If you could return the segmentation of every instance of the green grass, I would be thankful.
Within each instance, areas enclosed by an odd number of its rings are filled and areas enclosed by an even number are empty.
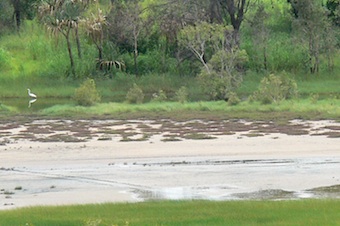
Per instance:
[[[199,225],[234,225],[238,226],[245,225],[306,225],[310,226],[329,225],[340,225],[340,200],[297,200],[295,201],[225,201],[221,202],[203,201],[172,201],[133,203],[90,205],[66,206],[52,207],[35,207],[18,209],[6,211],[0,211],[0,225],[12,226],[25,225],[43,226],[47,225],[51,226],[56,225],[60,226],[65,225],[71,226],[76,225],[136,225],[140,226],[145,225],[151,226],[156,225],[180,226]]]
[[[225,101],[190,102],[182,104],[178,102],[164,102],[160,103],[152,102],[141,104],[113,103],[115,102],[97,104],[90,107],[86,107],[71,105],[57,105],[41,110],[39,114],[47,116],[70,116],[83,117],[104,116],[134,118],[139,118],[143,117],[148,118],[160,117],[171,118],[182,120],[193,118],[209,118],[213,119],[220,118],[241,118],[269,120],[282,120],[295,118],[314,119],[340,119],[340,99],[324,100],[313,102],[309,99],[299,99],[297,100],[291,100],[283,101],[279,104],[264,105],[257,102],[252,103],[245,101],[235,106],[229,106]]]

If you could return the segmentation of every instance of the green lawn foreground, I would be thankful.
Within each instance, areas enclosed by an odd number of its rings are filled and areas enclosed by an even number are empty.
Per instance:
[[[310,199],[306,200],[274,201],[173,201],[130,203],[83,205],[48,207],[36,207],[15,209],[13,210],[0,211],[0,226],[22,226],[26,225],[33,226],[51,226],[56,225],[60,226],[81,225],[89,226],[100,225],[120,225],[125,226],[140,225],[177,225],[175,226],[201,225],[306,225],[310,226],[315,225],[340,225],[340,200]]]

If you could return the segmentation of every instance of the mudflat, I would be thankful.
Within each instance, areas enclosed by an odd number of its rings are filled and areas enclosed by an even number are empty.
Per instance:
[[[165,119],[163,120],[36,120],[17,122],[3,122],[0,126],[0,209],[40,205],[54,205],[117,202],[135,202],[149,200],[176,199],[198,199],[221,200],[264,199],[340,198],[340,122],[327,120],[319,121],[310,121],[294,120],[280,124],[273,122],[234,120],[215,121],[209,120],[174,121]]]

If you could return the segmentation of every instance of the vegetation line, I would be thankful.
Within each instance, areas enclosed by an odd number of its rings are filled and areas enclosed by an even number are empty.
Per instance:
[[[294,201],[225,201],[221,202],[203,201],[166,201],[158,202],[126,203],[91,205],[62,206],[54,207],[34,207],[17,209],[4,211],[0,211],[0,225],[12,226],[23,225],[32,225],[36,226],[51,225],[125,225],[177,225],[253,225],[340,225],[339,220],[340,204],[340,200],[296,200]]]

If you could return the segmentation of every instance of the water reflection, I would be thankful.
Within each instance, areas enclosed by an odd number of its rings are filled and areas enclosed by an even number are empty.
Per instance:
[[[30,100],[29,101],[28,108],[30,108],[33,103],[37,101],[37,99],[32,99]]]
[[[7,106],[13,107],[19,111],[20,112],[30,112],[34,111],[34,112],[51,107],[57,105],[74,104],[74,101],[70,98],[39,98],[39,101],[35,101],[38,99],[31,99],[27,100],[27,98],[5,98],[0,100],[1,103]]]

